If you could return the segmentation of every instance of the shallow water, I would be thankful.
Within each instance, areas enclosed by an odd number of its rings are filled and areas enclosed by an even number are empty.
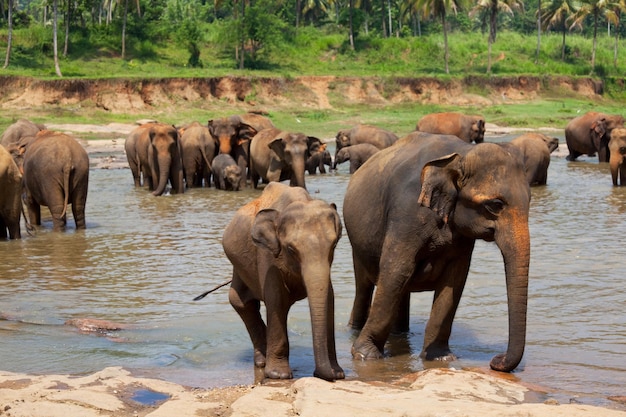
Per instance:
[[[145,190],[133,188],[130,170],[91,170],[87,212],[87,231],[76,231],[71,218],[66,233],[50,233],[51,221],[47,218],[35,237],[0,243],[0,356],[3,370],[34,373],[90,373],[108,366],[122,366],[142,375],[153,376],[188,385],[210,387],[255,382],[251,344],[242,322],[228,303],[226,287],[195,303],[192,298],[230,278],[231,269],[220,244],[223,229],[238,208],[258,195],[260,191],[225,192],[212,189],[193,189],[183,195],[155,198]],[[607,164],[599,165],[594,157],[572,163],[553,155],[546,187],[533,188],[530,221],[532,248],[527,345],[523,361],[513,376],[521,382],[546,389],[547,395],[563,402],[573,401],[616,407],[607,397],[626,394],[626,291],[623,284],[623,272],[626,268],[626,247],[616,238],[626,235],[626,188],[612,188]],[[502,257],[495,245],[479,241],[449,344],[460,359],[448,366],[487,368],[492,356],[506,349],[508,330]],[[389,380],[425,367],[419,356],[433,293],[412,295],[411,331],[408,335],[394,338],[387,346],[394,356],[376,362],[354,362],[349,354],[353,333],[347,327],[354,290],[350,245],[345,233],[337,248],[332,273],[336,297],[336,336],[339,361],[349,378]],[[311,376],[314,368],[307,302],[302,301],[293,306],[289,318],[292,367],[296,377]],[[316,197],[338,204],[340,212],[349,177],[345,163],[337,173],[306,177],[308,190]],[[100,335],[82,333],[63,322],[74,317],[104,319],[123,324],[129,328]]]

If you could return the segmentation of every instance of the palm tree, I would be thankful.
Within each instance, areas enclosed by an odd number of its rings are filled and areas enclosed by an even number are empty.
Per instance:
[[[561,57],[562,61],[565,61],[565,49],[566,45],[565,38],[568,27],[568,23],[569,21],[576,11],[574,0],[552,0],[547,3],[544,3],[541,12],[544,29],[551,27],[559,27],[562,32],[562,46]]]
[[[489,15],[489,28],[490,30],[488,40],[488,60],[487,73],[491,73],[491,58],[492,44],[496,41],[497,31],[497,20],[498,12],[504,12],[512,15],[515,10],[523,10],[523,0],[478,0],[478,3],[474,7],[470,13],[470,16],[486,11]]]
[[[592,16],[593,20],[593,41],[592,45],[591,72],[593,73],[595,69],[595,61],[597,42],[597,29],[600,16],[603,15],[611,3],[611,0],[581,0],[581,6],[574,14],[572,20],[573,22],[571,27],[582,27],[582,23],[588,16]]]
[[[456,14],[457,10],[461,8],[464,0],[417,0],[417,8],[425,11],[436,18],[440,19],[444,37],[444,51],[445,71],[447,75],[449,72],[449,67],[448,63],[449,59],[449,50],[447,36],[446,17],[449,12]]]
[[[128,5],[128,1],[130,0],[124,0],[123,20],[122,33],[122,51],[121,56],[123,60],[125,58],[126,48],[126,29],[127,23]],[[138,16],[142,15],[141,14],[140,9],[140,0],[135,0],[135,3]]]
[[[608,21],[614,25],[614,32],[615,36],[614,45],[614,55],[613,62],[615,67],[617,67],[618,46],[619,34],[619,27],[622,13],[626,11],[626,0],[618,0],[610,5],[606,13],[606,17]]]
[[[8,23],[7,46],[5,61],[3,68],[7,68],[9,64],[12,45],[12,28],[13,30],[12,18],[13,0],[8,0],[8,12],[7,17]]]

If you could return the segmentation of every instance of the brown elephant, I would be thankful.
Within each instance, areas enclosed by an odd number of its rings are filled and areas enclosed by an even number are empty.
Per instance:
[[[223,242],[224,250],[233,267],[233,276],[229,296],[230,303],[240,316],[248,331],[253,345],[255,366],[264,368],[265,377],[275,379],[288,379],[293,377],[289,362],[289,346],[287,330],[287,318],[290,307],[297,301],[308,297],[311,319],[315,365],[315,376],[331,381],[345,378],[344,372],[337,362],[334,331],[334,296],[331,278],[331,269],[335,247],[341,235],[341,222],[335,206],[312,198],[305,189],[278,183],[269,183],[260,197],[239,209],[224,231]],[[260,302],[265,303],[267,318],[267,327],[260,314]]]
[[[41,213],[40,206],[47,206],[52,216],[54,231],[64,231],[67,221],[66,213],[70,204],[77,229],[86,229],[85,210],[88,190],[89,174],[89,157],[84,148],[72,137],[63,133],[44,130],[40,132],[34,137],[22,138],[15,147],[11,147],[13,156],[22,173],[23,178],[22,182],[25,196],[25,201],[30,222],[37,225],[41,225]]]
[[[508,299],[509,325],[509,341],[506,353],[495,356],[491,362],[491,368],[500,371],[512,371],[522,359],[525,344],[530,243],[528,222],[530,191],[521,160],[498,144],[488,143],[473,145],[460,140],[455,136],[413,132],[391,147],[377,153],[350,178],[343,204],[344,223],[352,246],[356,286],[355,298],[350,320],[351,327],[362,330],[353,344],[352,353],[355,358],[368,359],[381,358],[386,340],[392,330],[408,331],[410,292],[434,291],[433,305],[425,331],[422,356],[427,360],[455,360],[449,346],[452,324],[468,274],[475,240],[495,241],[503,256]]]
[[[290,179],[290,185],[305,188],[305,164],[309,156],[309,140],[313,141],[317,138],[309,137],[301,133],[293,133],[274,128],[269,128],[261,131],[251,140],[250,151],[250,169],[253,188],[257,188],[258,180],[262,179],[265,183]]]
[[[326,150],[324,145],[324,149],[320,148],[314,152],[310,152],[310,155],[307,159],[305,163],[305,171],[312,175],[316,175],[318,168],[321,174],[325,174],[326,172],[325,165],[332,169],[332,158],[330,152]]]
[[[233,191],[239,191],[241,186],[241,179],[243,175],[241,169],[233,158],[228,154],[218,154],[213,161],[213,176],[215,185],[217,189]]]
[[[524,164],[527,179],[530,186],[539,185],[546,185],[551,153],[558,148],[559,144],[558,138],[552,137],[539,133],[529,132],[515,138],[508,143],[511,147],[519,152]],[[507,144],[502,145],[507,146]]]
[[[384,149],[392,145],[398,140],[398,136],[389,131],[372,125],[361,124],[349,129],[343,129],[339,131],[336,136],[336,148],[334,168],[336,169],[336,164],[337,155],[342,148],[363,143],[368,143],[375,146],[380,149]]]
[[[197,122],[194,122],[182,129],[180,137],[181,156],[183,167],[183,172],[187,188],[198,187],[202,187],[204,182],[205,187],[210,187],[211,182],[212,162],[217,152],[217,143],[211,135],[207,127]]]
[[[479,115],[467,115],[455,112],[444,112],[440,113],[434,113],[425,115],[419,120],[416,126],[416,130],[418,131],[436,134],[453,135],[469,143],[481,143],[484,141],[485,129],[485,120],[483,116]]]
[[[12,144],[16,144],[22,137],[35,136],[39,131],[47,129],[44,125],[35,123],[25,119],[20,119],[12,124],[5,130],[0,138],[0,144],[6,148]]]
[[[267,117],[254,113],[245,113],[245,114],[210,120],[208,122],[208,127],[210,132],[213,137],[219,144],[219,149],[218,153],[223,153],[230,154],[241,168],[243,173],[241,188],[245,187],[246,180],[248,175],[250,140],[261,130],[274,127],[273,123]]]
[[[362,143],[343,148],[336,155],[335,165],[348,161],[350,161],[350,166],[349,171],[351,175],[372,156],[376,153],[380,151],[380,149],[368,143]]]
[[[127,156],[136,186],[138,187],[140,175],[143,175],[143,183],[151,190],[153,195],[158,196],[162,195],[165,191],[168,181],[171,183],[171,193],[184,193],[183,171],[178,130],[173,126],[162,123],[148,123],[135,128],[126,139],[125,148]]]
[[[625,181],[626,179],[626,164],[623,163],[626,161],[626,128],[617,128],[612,130],[608,148],[609,146],[610,156],[609,165],[613,183],[614,186],[622,186],[626,185]],[[618,173],[619,175],[619,182],[618,179]]]
[[[608,144],[612,129],[624,127],[624,117],[617,114],[613,115],[597,112],[588,112],[583,115],[577,117],[571,120],[567,125],[565,129],[565,137],[569,153],[566,159],[573,162],[578,157],[584,154],[592,156],[598,153],[598,162],[609,162],[609,153]]]
[[[16,164],[8,150],[6,150],[4,146],[0,146],[0,239],[21,239],[20,223],[21,215],[21,188],[22,176]]]

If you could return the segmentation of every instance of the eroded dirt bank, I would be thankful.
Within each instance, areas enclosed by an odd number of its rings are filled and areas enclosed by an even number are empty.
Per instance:
[[[245,77],[227,77],[144,79],[81,79],[39,80],[22,77],[0,77],[0,107],[7,109],[23,109],[51,105],[77,105],[101,108],[114,113],[148,111],[152,108],[192,104],[203,107],[212,105],[241,103],[283,106],[292,104],[317,109],[330,109],[347,104],[360,104],[383,105],[389,103],[418,102],[424,104],[474,105],[488,105],[508,101],[527,101],[552,93],[578,95],[591,98],[599,98],[604,92],[603,82],[595,79],[548,76],[538,77],[521,76],[517,77],[486,77],[470,76],[456,80],[443,80],[427,77],[411,78],[346,77],[328,76],[305,76],[293,78]]]

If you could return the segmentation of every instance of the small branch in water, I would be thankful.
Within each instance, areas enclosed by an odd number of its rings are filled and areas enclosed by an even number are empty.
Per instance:
[[[198,296],[193,299],[193,301],[197,301],[202,299],[208,295],[208,294],[212,293],[221,288],[231,283],[233,281],[231,280],[221,284],[210,290],[205,292]]]

